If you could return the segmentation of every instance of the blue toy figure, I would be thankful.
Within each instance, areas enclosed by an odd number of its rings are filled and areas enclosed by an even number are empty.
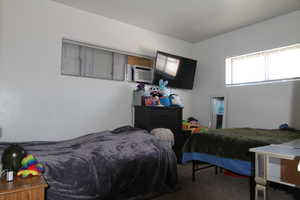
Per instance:
[[[168,107],[172,104],[171,103],[169,97],[164,96],[160,98],[160,101],[161,105]]]
[[[159,84],[159,88],[162,94],[162,96],[169,97],[170,93],[170,90],[167,88],[165,87],[168,85],[168,81],[167,80],[165,81],[161,79],[160,78]]]

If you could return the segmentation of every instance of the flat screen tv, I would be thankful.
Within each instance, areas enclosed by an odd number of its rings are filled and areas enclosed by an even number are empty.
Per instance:
[[[187,58],[175,55],[172,55],[164,52],[158,51],[156,56],[156,60],[155,64],[153,84],[158,85],[160,79],[167,80],[169,81],[168,86],[174,88],[188,89],[192,89],[193,87],[195,72],[197,64],[197,62],[198,61]]]

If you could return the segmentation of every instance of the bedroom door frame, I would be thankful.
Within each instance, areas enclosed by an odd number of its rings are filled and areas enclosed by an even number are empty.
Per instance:
[[[222,122],[222,128],[227,128],[227,95],[210,95],[209,100],[209,128],[213,128],[210,126],[212,126],[213,114],[213,105],[212,103],[214,98],[224,98],[224,112]]]

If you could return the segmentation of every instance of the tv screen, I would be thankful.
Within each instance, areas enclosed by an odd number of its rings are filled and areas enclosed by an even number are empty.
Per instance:
[[[194,78],[197,62],[198,61],[179,56],[173,55],[163,52],[158,51],[156,57],[155,68],[153,84],[158,85],[160,79],[167,80],[168,80],[169,84],[168,85],[169,87],[185,89],[191,89],[193,88]]]

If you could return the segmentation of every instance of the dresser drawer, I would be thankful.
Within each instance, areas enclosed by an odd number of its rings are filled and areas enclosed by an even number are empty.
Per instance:
[[[0,196],[0,200],[44,200],[44,188],[39,188],[35,189],[27,190],[23,191],[10,193],[5,194],[1,194]]]
[[[5,179],[1,179],[0,186],[0,200],[44,200],[45,198],[45,188],[48,186],[46,182],[42,176],[38,176],[36,177],[30,177],[26,178],[16,177],[13,182],[6,182],[6,180]]]
[[[135,127],[142,128],[147,130],[150,131],[155,128],[166,128],[171,129],[174,134],[180,133],[181,132],[182,116],[182,108],[174,108],[158,107],[154,107],[136,106],[135,109]]]
[[[30,191],[23,191],[21,192],[16,192],[3,195],[0,196],[0,200],[30,200]]]
[[[179,123],[181,126],[181,118],[179,114],[176,110],[165,110],[161,111],[155,110],[153,110],[149,112],[149,122],[151,127],[156,128],[167,128],[172,130],[176,132],[179,131]]]
[[[299,160],[291,160],[281,159],[281,181],[284,182],[296,185],[296,186],[300,187],[300,172],[297,171],[298,166],[299,162]]]

